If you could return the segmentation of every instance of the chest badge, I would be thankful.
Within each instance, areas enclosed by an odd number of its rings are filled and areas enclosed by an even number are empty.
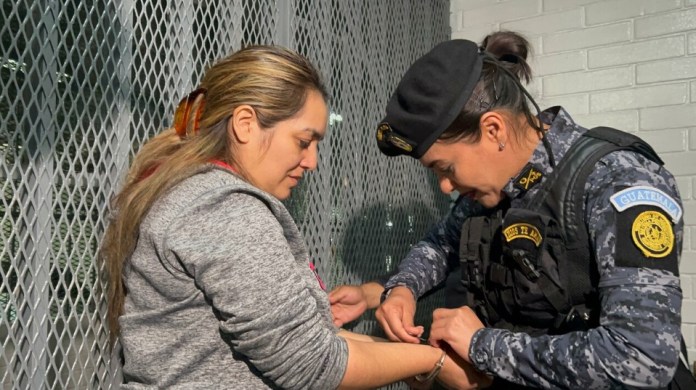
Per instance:
[[[543,176],[542,172],[530,164],[528,164],[523,170],[514,180],[514,186],[523,191],[527,191],[534,186],[540,182]]]
[[[510,242],[516,239],[526,239],[532,241],[537,247],[542,243],[542,238],[539,230],[534,226],[530,224],[524,223],[517,223],[511,225],[504,229],[503,233],[507,242]]]
[[[656,211],[644,211],[637,216],[633,222],[632,227],[632,238],[634,243],[645,256],[649,258],[663,258],[667,256],[672,252],[674,244],[674,235],[671,223],[664,214]]]

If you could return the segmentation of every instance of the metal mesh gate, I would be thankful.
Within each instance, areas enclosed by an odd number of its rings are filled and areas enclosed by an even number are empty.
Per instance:
[[[107,349],[107,334],[102,325],[104,310],[103,289],[94,260],[105,225],[106,205],[123,176],[131,156],[143,142],[170,123],[174,104],[195,85],[210,62],[249,43],[276,43],[291,47],[308,56],[321,69],[332,95],[330,133],[320,147],[320,166],[287,203],[306,237],[312,258],[329,286],[369,280],[393,270],[398,261],[447,206],[447,199],[439,195],[436,184],[423,167],[408,158],[387,159],[379,154],[374,141],[375,124],[380,120],[389,94],[408,65],[436,43],[449,38],[449,1],[385,0],[197,0],[105,1],[0,0],[0,182],[2,186],[0,247],[0,380],[4,388],[60,389],[65,388],[110,388],[120,378],[119,368]],[[373,318],[368,314],[354,325],[354,330],[372,333],[379,331]],[[419,322],[427,323],[434,296],[421,303]]]

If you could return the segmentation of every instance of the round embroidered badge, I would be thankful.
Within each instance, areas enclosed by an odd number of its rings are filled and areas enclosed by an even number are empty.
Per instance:
[[[637,216],[632,225],[632,237],[635,244],[646,257],[657,258],[663,258],[670,254],[674,245],[674,235],[671,223],[662,213],[655,211],[644,211]]]

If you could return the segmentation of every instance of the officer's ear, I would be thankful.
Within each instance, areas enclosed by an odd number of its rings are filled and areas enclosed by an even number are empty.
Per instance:
[[[508,143],[508,124],[502,114],[494,111],[488,111],[482,115],[480,121],[481,139],[492,143],[495,147],[499,147],[499,145],[504,145]]]

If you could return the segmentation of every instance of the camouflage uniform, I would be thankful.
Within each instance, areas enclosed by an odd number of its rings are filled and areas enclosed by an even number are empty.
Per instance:
[[[599,389],[667,386],[676,368],[680,344],[681,303],[682,297],[676,266],[681,250],[683,235],[680,198],[675,180],[663,167],[634,152],[618,151],[603,157],[596,165],[585,186],[585,209],[585,218],[599,269],[600,325],[586,332],[573,332],[561,335],[533,337],[524,333],[514,333],[504,329],[484,328],[474,334],[470,351],[471,360],[478,369],[514,383],[539,388]],[[663,260],[674,263],[668,268],[657,261],[640,256],[629,258],[618,248],[618,243],[631,239],[631,232],[622,221],[627,210],[619,211],[610,199],[620,188],[641,186],[658,189],[673,199],[679,213],[673,225],[674,242],[670,257]],[[388,280],[385,289],[400,285],[407,286],[418,298],[443,281],[458,261],[460,232],[464,219],[482,214],[484,208],[467,198],[461,198],[449,214],[432,229],[427,236],[413,248],[399,266],[399,272]],[[547,134],[555,161],[560,161],[570,146],[587,130],[576,124],[562,108],[555,107],[542,112],[543,121],[551,125]],[[543,173],[542,183],[552,170],[546,150],[540,141],[529,162]],[[515,177],[503,189],[513,208],[535,194],[538,186],[525,192],[514,186]]]

